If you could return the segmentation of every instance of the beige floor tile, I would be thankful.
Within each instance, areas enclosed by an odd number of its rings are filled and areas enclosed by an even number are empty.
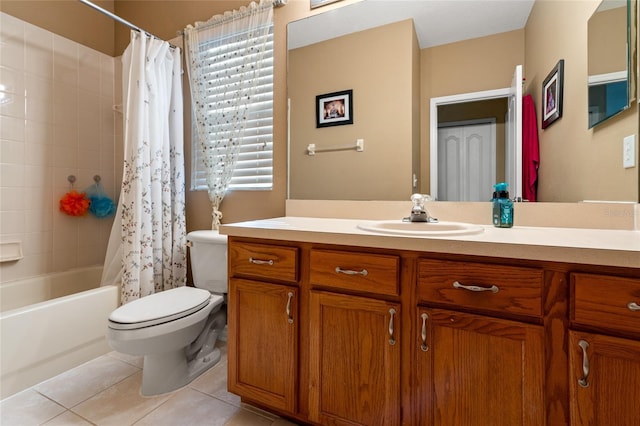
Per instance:
[[[223,425],[228,426],[269,426],[273,424],[273,418],[264,417],[259,415],[254,412],[241,409],[231,418]]]
[[[105,355],[88,362],[59,375],[34,387],[35,390],[68,408],[72,407],[141,370],[129,364]]]
[[[205,425],[210,426],[221,426],[225,424],[242,410],[238,407],[234,406],[202,393],[188,387],[186,387],[177,392],[168,400],[155,410],[135,424],[135,426],[173,426],[177,425],[186,426],[190,425],[197,426]]]
[[[128,363],[139,368],[143,368],[143,364],[144,356],[135,356],[117,352],[115,351],[111,351],[107,355],[114,358]]]
[[[226,359],[221,359],[221,361],[213,367],[189,384],[188,386],[199,391],[215,397],[229,403],[239,407],[240,405],[240,397],[227,391],[227,364]]]
[[[101,392],[73,408],[73,412],[98,425],[112,425],[116,426],[131,425],[155,409],[174,395],[170,393],[153,397],[145,397],[140,394],[140,388],[142,380],[142,371]]]
[[[3,400],[0,404],[0,424],[3,426],[21,426],[38,425],[51,419],[65,411],[65,408],[31,389],[28,389]]]
[[[70,411],[67,411],[57,416],[48,422],[45,423],[41,426],[91,426],[93,424],[74,413]]]

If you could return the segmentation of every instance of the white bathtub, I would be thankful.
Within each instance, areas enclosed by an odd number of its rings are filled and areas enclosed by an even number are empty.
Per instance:
[[[79,269],[0,284],[0,300],[2,310],[0,314],[0,400],[94,358],[110,351],[106,341],[107,317],[118,305],[118,286],[99,287],[102,266]]]

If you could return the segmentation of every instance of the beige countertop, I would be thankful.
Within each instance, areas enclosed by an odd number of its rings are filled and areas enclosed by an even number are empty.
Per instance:
[[[477,255],[530,260],[551,261],[609,266],[640,268],[640,230],[584,229],[570,228],[518,226],[511,228],[496,228],[490,225],[482,225],[483,232],[472,235],[415,237],[411,236],[383,235],[358,228],[366,220],[304,217],[287,216],[278,218],[251,221],[222,225],[219,233],[232,236],[369,247],[455,254]]]

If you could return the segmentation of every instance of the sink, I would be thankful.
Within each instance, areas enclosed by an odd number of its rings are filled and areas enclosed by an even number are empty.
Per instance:
[[[371,221],[363,222],[357,225],[358,228],[367,231],[382,234],[405,236],[429,237],[430,236],[458,236],[478,234],[483,232],[484,228],[478,225],[456,222],[405,222],[401,220],[386,220],[382,221]]]

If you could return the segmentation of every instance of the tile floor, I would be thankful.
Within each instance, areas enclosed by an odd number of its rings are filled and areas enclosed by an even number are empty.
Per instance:
[[[29,426],[33,425],[64,426],[112,425],[117,426],[137,425],[172,426],[194,425],[265,426],[291,426],[295,424],[240,402],[240,397],[227,392],[227,367],[226,346],[221,344],[222,358],[220,362],[188,385],[171,393],[153,397],[140,396],[142,358],[133,357],[113,352],[95,359],[3,400],[0,403],[0,425],[5,426]]]

